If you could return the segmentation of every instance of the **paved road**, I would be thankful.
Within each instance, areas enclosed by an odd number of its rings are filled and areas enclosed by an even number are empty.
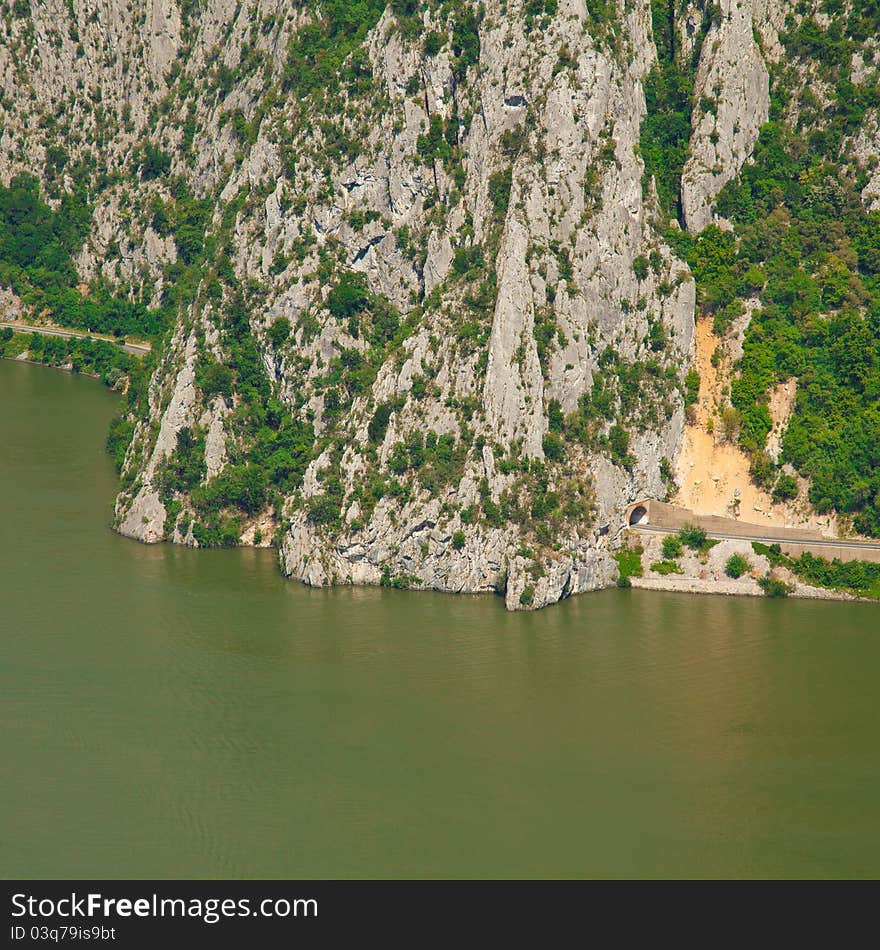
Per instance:
[[[35,332],[43,335],[67,338],[89,338],[114,343],[118,342],[114,338],[81,332],[12,322],[0,322],[0,328],[9,328],[17,332]],[[120,345],[127,352],[139,356],[143,356],[150,352],[150,344],[139,344],[126,342]]]
[[[777,537],[757,536],[741,534],[731,534],[706,531],[707,536],[714,540],[740,540],[763,543],[768,545],[776,543],[783,544],[797,544],[820,547],[845,548],[859,550],[880,550],[880,543],[827,539],[797,539]],[[668,534],[676,534],[681,529],[654,525],[633,525],[629,528],[641,531]]]

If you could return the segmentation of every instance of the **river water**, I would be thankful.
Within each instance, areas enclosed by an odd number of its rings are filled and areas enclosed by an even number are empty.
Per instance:
[[[108,529],[116,479],[102,445],[115,399],[95,382],[44,368],[0,362],[0,877],[864,876],[880,874],[880,610],[874,605],[716,598],[617,590],[579,597],[535,614],[507,614],[499,599],[371,589],[311,590],[279,576],[272,551],[194,551],[164,545],[148,547],[118,537]]]

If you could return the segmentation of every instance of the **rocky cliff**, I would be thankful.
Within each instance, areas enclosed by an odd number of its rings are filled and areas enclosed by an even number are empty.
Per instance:
[[[310,584],[357,583],[503,593],[509,609],[537,607],[614,582],[613,553],[627,505],[643,496],[667,497],[685,423],[685,376],[690,366],[697,300],[691,269],[670,247],[670,217],[695,234],[713,221],[717,196],[749,160],[770,110],[770,72],[786,56],[778,35],[804,18],[803,7],[777,0],[725,0],[719,5],[541,0],[361,3],[210,0],[147,0],[133,9],[115,0],[6,3],[0,52],[0,178],[37,174],[54,206],[76,186],[88,189],[91,219],[75,263],[84,286],[108,286],[164,316],[148,384],[126,410],[130,437],[116,509],[117,530],[140,540],[191,544],[276,543],[283,572]],[[680,169],[680,208],[670,208],[641,155],[647,91],[659,76],[657,31],[663,29],[670,61],[690,76],[686,161]],[[865,173],[865,202],[877,202],[877,108],[851,139]],[[851,71],[876,77],[876,43],[867,37]]]

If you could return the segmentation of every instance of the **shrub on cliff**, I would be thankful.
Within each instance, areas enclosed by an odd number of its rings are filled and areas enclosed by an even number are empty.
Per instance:
[[[619,574],[617,583],[619,587],[628,588],[630,584],[630,578],[643,576],[642,554],[644,549],[639,545],[633,548],[624,548],[613,555],[618,564]]]
[[[798,493],[798,484],[795,478],[787,474],[782,474],[779,477],[773,490],[773,499],[779,501],[789,500],[797,497]]]
[[[750,570],[751,566],[750,562],[740,554],[734,553],[727,561],[725,567],[725,573],[733,579],[737,579]]]
[[[672,574],[682,574],[684,570],[674,561],[666,560],[651,563],[650,568],[652,572],[665,576]]]
[[[782,598],[788,596],[791,590],[790,586],[781,580],[768,575],[759,579],[758,583],[766,596],[772,598]]]
[[[705,530],[699,527],[693,525],[689,525],[678,532],[677,537],[682,544],[700,553],[704,554],[711,548],[719,542],[708,538]]]

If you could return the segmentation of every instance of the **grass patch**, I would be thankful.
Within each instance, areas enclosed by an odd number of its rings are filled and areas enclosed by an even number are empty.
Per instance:
[[[765,596],[772,598],[782,598],[787,596],[791,591],[791,587],[779,579],[767,575],[759,579],[758,583],[763,591]]]
[[[740,554],[733,554],[727,561],[725,567],[725,572],[730,578],[737,579],[745,574],[751,569],[751,565],[749,561]]]
[[[680,541],[682,545],[696,551],[701,554],[706,554],[709,550],[720,542],[717,540],[709,539],[704,529],[691,525],[689,525],[679,531],[675,537]]]
[[[682,574],[683,570],[675,561],[667,560],[662,560],[653,563],[649,566],[652,572],[665,576],[672,574]]]
[[[619,568],[618,587],[627,588],[631,586],[630,577],[643,577],[643,569],[642,560],[643,548],[639,545],[633,548],[624,548],[617,552],[614,556]]]
[[[858,560],[844,561],[837,559],[830,561],[806,552],[795,558],[785,555],[778,544],[768,546],[754,541],[752,546],[755,553],[767,557],[772,566],[784,566],[806,583],[812,586],[841,591],[857,596],[880,600],[880,564]]]

